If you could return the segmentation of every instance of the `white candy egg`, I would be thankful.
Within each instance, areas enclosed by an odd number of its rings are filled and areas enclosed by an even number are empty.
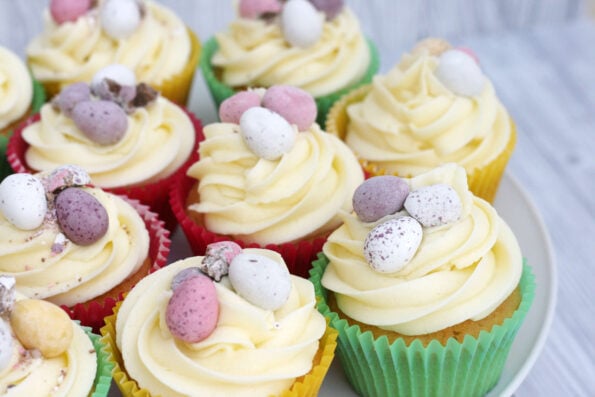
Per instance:
[[[41,180],[32,175],[24,173],[18,173],[7,176],[0,184],[0,211],[9,222],[21,230],[31,230],[35,229],[41,225],[45,217],[47,210],[47,204],[44,187]]]
[[[0,374],[9,364],[11,359],[14,342],[11,333],[10,327],[4,318],[0,317]]]
[[[457,95],[474,96],[479,95],[483,90],[485,83],[485,78],[478,64],[473,58],[463,51],[452,49],[442,53],[439,58],[439,63],[435,71],[436,76],[446,87]]]
[[[379,224],[369,232],[364,243],[364,255],[369,265],[375,270],[382,273],[392,273],[401,270],[414,256],[421,242],[423,235],[421,225],[414,219],[408,216],[404,216],[399,218],[393,218]]]
[[[433,227],[448,224],[456,221],[461,217],[462,209],[462,203],[457,193],[451,186],[444,184],[436,184],[423,187],[410,192],[404,204],[404,206],[408,213],[418,221],[425,227]]]
[[[250,149],[254,153],[261,158],[269,160],[275,160],[292,149],[298,132],[280,115],[270,110],[260,107],[254,107],[245,111],[240,118],[240,124],[241,134],[246,144]]]
[[[283,34],[287,42],[294,46],[306,48],[316,43],[321,35],[325,18],[324,14],[317,11],[315,7],[307,0],[290,0],[285,4],[281,13],[281,25]]]
[[[286,268],[282,266],[271,258],[266,256],[253,253],[241,253],[234,257],[229,268],[228,276],[232,286],[237,293],[249,302],[266,310],[276,310],[285,304],[289,296],[291,289],[291,284],[290,275]]]
[[[130,36],[137,28],[141,20],[141,11],[136,0],[107,0],[101,8],[100,15],[100,20],[102,27],[107,34],[113,38],[120,39]]]
[[[96,89],[103,80],[107,78],[111,79],[117,83],[122,86],[136,86],[136,80],[135,73],[129,68],[123,65],[119,64],[112,64],[103,68],[96,72],[92,79],[91,84],[93,91],[96,91]]]

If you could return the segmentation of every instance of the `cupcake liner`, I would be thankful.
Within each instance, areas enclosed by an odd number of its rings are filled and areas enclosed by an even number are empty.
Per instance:
[[[518,309],[501,324],[495,325],[490,332],[481,331],[477,338],[467,335],[461,343],[452,338],[444,346],[435,340],[425,346],[417,339],[407,346],[401,337],[390,344],[386,335],[375,339],[370,330],[362,333],[359,325],[351,325],[330,309],[327,303],[327,291],[321,286],[321,279],[329,260],[321,253],[314,263],[310,278],[315,286],[319,310],[339,332],[337,352],[347,378],[354,390],[363,396],[379,396],[404,395],[413,397],[420,396],[477,396],[484,395],[496,385],[501,374],[512,343],[533,300],[535,291],[535,279],[529,266],[524,262],[520,286],[522,297]]]
[[[321,126],[323,126],[329,110],[334,102],[352,90],[364,84],[368,84],[372,81],[372,77],[378,72],[380,64],[379,55],[378,51],[374,43],[368,39],[367,41],[370,53],[370,62],[366,71],[362,78],[349,86],[327,95],[314,98],[317,105],[318,112],[316,121]],[[217,109],[224,100],[236,93],[235,89],[225,84],[219,80],[213,67],[211,61],[218,48],[218,44],[215,38],[211,37],[205,44],[203,48],[203,54],[200,62],[201,70]]]
[[[176,219],[169,205],[169,187],[177,178],[179,174],[185,173],[185,169],[193,163],[191,154],[184,164],[170,176],[161,179],[153,182],[134,186],[127,186],[112,188],[106,188],[103,190],[120,195],[125,195],[130,198],[139,200],[142,203],[150,206],[152,210],[158,213],[165,222],[165,226],[171,231],[175,230],[176,223]],[[29,145],[22,137],[22,132],[27,126],[40,120],[40,114],[38,113],[27,119],[14,133],[10,139],[7,146],[7,159],[14,172],[20,173],[24,172],[29,173],[33,173],[37,172],[28,166],[26,162],[25,155]],[[201,121],[192,112],[182,107],[181,108],[190,119],[195,131],[195,141],[191,153],[196,152],[200,141],[204,140],[204,138]]]
[[[249,243],[232,237],[211,232],[191,219],[186,212],[186,199],[196,180],[189,177],[184,173],[172,184],[170,192],[170,206],[185,236],[194,255],[204,256],[208,245],[214,242],[232,240],[243,248],[263,248],[278,252],[284,259],[291,274],[307,278],[312,262],[326,241],[326,236],[306,240],[277,244],[260,245],[255,243]]]
[[[309,373],[301,377],[296,379],[291,388],[280,395],[280,397],[316,397],[334,357],[337,341],[338,332],[334,329],[328,326],[328,319],[325,332],[320,341],[318,351],[313,361],[313,367]],[[105,318],[105,324],[101,329],[102,336],[101,341],[105,346],[105,352],[108,356],[109,361],[113,364],[114,368],[113,373],[113,379],[120,390],[123,397],[151,397],[152,395],[149,390],[140,388],[136,382],[127,375],[121,354],[117,347],[116,340],[116,330],[115,326],[118,312],[122,302],[118,302],[113,309],[113,314]]]
[[[511,134],[510,139],[501,153],[489,163],[471,170],[467,169],[468,181],[469,189],[477,196],[482,198],[493,204],[494,199],[505,169],[512,154],[516,143],[516,127],[513,121],[511,121]],[[362,102],[371,89],[371,85],[367,84],[347,94],[334,104],[329,112],[325,125],[326,131],[344,140],[346,135],[349,122],[347,112],[347,108],[351,105],[357,103]],[[371,176],[391,174],[406,177],[410,177],[413,175],[398,175],[398,173],[390,172],[370,161],[360,158],[358,158],[367,176]]]
[[[89,396],[92,397],[106,397],[110,389],[112,382],[112,372],[114,365],[109,359],[109,354],[105,351],[106,347],[100,339],[101,339],[100,335],[94,334],[90,327],[82,326],[81,327],[90,339],[92,343],[97,356],[97,369],[93,389]]]
[[[112,309],[117,302],[122,300],[124,293],[128,292],[135,284],[147,275],[166,265],[170,249],[171,241],[169,237],[170,233],[163,225],[163,222],[156,213],[150,211],[149,207],[140,203],[136,200],[129,199],[125,196],[119,196],[123,199],[130,203],[138,212],[141,216],[149,233],[150,242],[148,255],[148,259],[144,265],[134,274],[111,290],[102,295],[85,302],[79,303],[71,307],[62,306],[72,319],[78,320],[84,325],[92,328],[94,332],[99,333],[100,328],[104,325],[104,318],[112,313]]]
[[[185,65],[183,70],[176,75],[164,81],[160,84],[154,85],[156,90],[160,91],[163,96],[178,104],[178,105],[185,106],[187,105],[189,93],[192,86],[194,74],[200,58],[201,50],[201,44],[198,37],[191,29],[187,28],[187,30],[191,43],[191,51],[189,59]]]

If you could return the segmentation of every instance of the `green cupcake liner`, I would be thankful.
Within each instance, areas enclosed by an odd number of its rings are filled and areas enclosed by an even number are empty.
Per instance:
[[[6,150],[9,138],[12,134],[12,131],[10,131],[4,135],[0,135],[0,181],[2,180],[7,176],[13,173],[13,171],[8,162],[6,156]],[[37,80],[33,79],[33,94],[30,113],[33,114],[37,113],[45,102],[46,100],[46,96],[45,91],[42,85]]]
[[[371,83],[373,76],[378,72],[380,65],[379,53],[374,43],[368,39],[367,41],[370,53],[370,62],[365,74],[359,81],[351,85],[333,93],[315,99],[318,111],[316,122],[323,128],[327,114],[335,101],[352,90],[362,85]],[[219,46],[215,38],[213,36],[204,44],[200,62],[201,70],[217,109],[224,100],[236,93],[235,89],[223,83],[218,79],[212,66],[211,61]]]
[[[386,336],[375,339],[370,331],[362,333],[359,326],[350,324],[336,313],[331,311],[327,303],[328,294],[321,284],[321,279],[329,260],[322,254],[319,254],[318,260],[314,261],[309,279],[314,283],[317,297],[317,308],[330,321],[330,325],[339,331],[337,353],[347,378],[354,390],[363,396],[407,396],[412,397],[425,396],[456,397],[484,395],[496,385],[502,372],[513,341],[533,301],[535,290],[535,278],[529,265],[524,259],[522,276],[520,281],[521,301],[518,309],[500,325],[495,325],[490,332],[481,331],[479,337],[466,336],[461,344],[451,337],[445,346],[434,340],[424,347],[420,340],[416,340],[407,346],[403,339],[398,339],[390,345]]]
[[[85,332],[92,342],[97,355],[97,370],[94,382],[93,392],[88,396],[93,397],[106,397],[110,389],[112,382],[112,373],[114,365],[109,359],[109,354],[105,351],[106,347],[102,342],[100,336],[93,333],[90,327],[82,326],[81,327]]]

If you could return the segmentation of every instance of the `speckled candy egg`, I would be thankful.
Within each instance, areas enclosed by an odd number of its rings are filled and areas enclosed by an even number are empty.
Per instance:
[[[38,349],[44,357],[50,358],[55,357],[65,352],[70,345],[73,335],[73,324],[66,312],[59,307],[49,302],[35,299],[23,299],[15,303],[10,319],[14,333],[21,343],[28,349]]]
[[[169,330],[174,337],[189,343],[196,343],[208,337],[216,328],[219,316],[219,303],[217,297],[216,289],[212,280],[207,276],[200,274],[188,278],[176,287],[168,303],[165,314],[165,320]]]
[[[369,265],[375,270],[382,273],[391,273],[399,271],[407,265],[411,260],[417,251],[423,236],[421,225],[415,219],[405,216],[398,218],[394,218],[381,223],[372,229],[368,234],[364,243],[364,255]]]
[[[175,291],[182,283],[191,278],[199,276],[204,276],[200,268],[196,267],[190,267],[185,269],[184,269],[177,273],[172,280],[171,287],[172,291]]]
[[[55,169],[48,175],[43,178],[42,182],[48,192],[54,192],[66,187],[77,186],[83,186],[91,183],[91,179],[88,173],[82,168],[76,165],[69,164],[67,165],[63,165]]]
[[[137,28],[141,21],[141,11],[136,0],[106,0],[103,4],[100,11],[100,21],[103,29],[110,37],[117,39],[122,39],[131,35]]]
[[[5,318],[0,317],[0,373],[4,370],[11,360],[14,344],[13,339],[11,333],[10,325],[3,319]]]
[[[317,114],[317,106],[312,96],[305,91],[297,87],[286,85],[275,85],[267,89],[262,99],[262,106],[275,112],[282,116],[291,124],[295,124],[299,131],[305,131],[309,129],[311,125],[315,122]]]
[[[56,214],[58,222],[65,236],[74,243],[79,245],[86,246],[94,243],[103,237],[108,230],[109,222],[107,211],[99,201],[89,193],[82,189],[72,187],[64,190],[59,193],[56,198],[55,203]]]
[[[0,211],[7,220],[16,227],[22,230],[32,230],[37,228],[43,223],[47,210],[47,204],[44,187],[40,179],[32,175],[23,173],[18,173],[7,176],[0,184]]]
[[[240,0],[238,8],[240,16],[244,18],[254,19],[259,17],[264,14],[268,14],[271,13],[275,14],[281,11],[282,7],[279,0]]]
[[[409,186],[403,179],[395,176],[385,175],[372,177],[366,180],[356,188],[352,201],[354,210],[362,222],[374,222],[387,215],[393,214],[399,211],[403,208],[403,204],[409,192]]]
[[[74,21],[89,11],[94,0],[51,0],[49,6],[50,13],[54,21],[59,24],[69,21]]]
[[[276,160],[293,147],[296,137],[296,130],[280,115],[270,110],[260,107],[253,107],[244,112],[240,119],[240,132],[248,148],[255,154],[261,158],[268,160]]]
[[[80,82],[78,83],[74,83],[64,88],[56,98],[54,102],[59,108],[66,116],[71,117],[72,111],[77,104],[81,102],[90,100],[91,96],[90,88],[87,83]]]
[[[128,128],[128,119],[124,110],[114,102],[102,100],[79,102],[74,108],[72,112],[72,119],[80,131],[93,142],[102,145],[110,145],[119,142],[124,136]]]
[[[331,20],[337,16],[343,9],[344,5],[344,0],[308,0],[313,4],[316,9],[325,13],[327,20]]]
[[[226,99],[222,102],[219,108],[219,117],[222,122],[229,123],[239,124],[242,114],[247,110],[251,108],[260,106],[261,98],[257,92],[253,91],[241,91]]]
[[[235,291],[250,303],[267,310],[276,310],[283,306],[288,299],[291,288],[290,274],[287,270],[272,259],[266,256],[250,253],[242,253],[234,257],[230,266],[228,277]]]
[[[485,78],[480,68],[473,58],[463,51],[452,49],[444,52],[439,56],[439,63],[435,70],[436,77],[450,90],[456,94],[470,97],[479,95],[482,92],[485,85]]]
[[[285,4],[281,13],[281,26],[284,37],[291,45],[304,48],[309,47],[317,42],[322,33],[324,21],[324,16],[318,12],[314,6],[308,0],[289,0]]]
[[[96,72],[92,79],[91,84],[93,91],[97,90],[104,79],[109,79],[114,81],[118,84],[122,86],[136,86],[136,77],[133,71],[129,68],[123,65],[119,64],[112,64],[107,66],[106,66]]]
[[[444,184],[434,184],[417,189],[411,192],[408,196],[404,204],[405,208],[409,213],[413,217],[425,227],[433,227],[448,224],[456,221],[461,217],[462,209],[462,203],[457,193],[451,186]]]
[[[200,269],[216,281],[220,281],[222,277],[228,274],[229,266],[234,257],[241,253],[242,249],[240,245],[231,241],[222,241],[216,242],[207,245],[205,255],[200,265]]]

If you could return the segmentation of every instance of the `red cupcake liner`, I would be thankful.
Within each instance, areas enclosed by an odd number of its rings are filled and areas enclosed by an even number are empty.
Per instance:
[[[104,318],[112,314],[113,308],[117,302],[123,300],[124,295],[141,279],[166,265],[171,246],[170,231],[164,227],[164,221],[160,219],[159,215],[151,210],[147,205],[141,203],[135,199],[131,199],[123,195],[118,196],[134,207],[142,218],[149,233],[150,242],[148,255],[150,262],[150,266],[146,269],[146,265],[128,279],[134,281],[125,287],[118,286],[113,289],[113,293],[108,292],[100,297],[92,299],[88,301],[76,304],[72,307],[62,306],[72,319],[80,320],[81,324],[92,328],[94,333],[99,333],[100,329],[104,324]]]
[[[171,175],[167,177],[151,183],[137,186],[127,186],[112,188],[105,188],[103,190],[120,195],[125,195],[130,198],[139,200],[142,203],[150,206],[152,210],[158,213],[165,222],[165,227],[173,232],[176,225],[176,218],[170,208],[169,203],[169,187],[192,163],[192,154],[181,167]],[[23,130],[28,126],[40,120],[40,114],[37,113],[26,120],[15,130],[8,143],[7,148],[7,159],[11,167],[15,173],[35,173],[38,172],[28,166],[25,159],[25,154],[29,145],[22,137]],[[195,142],[191,153],[196,153],[200,141],[204,140],[202,122],[192,112],[182,107],[181,108],[190,119],[195,130]]]
[[[209,244],[220,241],[234,241],[243,248],[263,248],[278,252],[284,259],[290,273],[307,279],[312,261],[317,258],[317,253],[321,251],[327,236],[312,239],[286,243],[261,245],[254,243],[248,243],[230,236],[213,233],[195,222],[186,214],[186,199],[192,186],[196,183],[195,179],[187,176],[185,172],[180,174],[176,182],[171,185],[170,194],[170,206],[183,232],[194,255],[201,256],[205,255],[206,248]],[[199,156],[194,156],[196,161]]]

